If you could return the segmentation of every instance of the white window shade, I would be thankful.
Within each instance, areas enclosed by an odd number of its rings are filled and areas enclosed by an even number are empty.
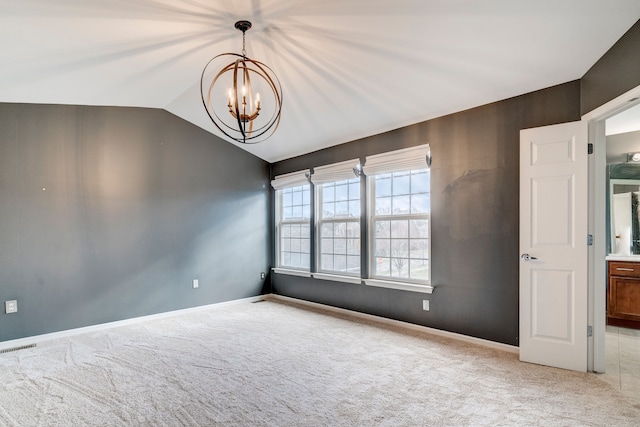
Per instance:
[[[299,185],[307,184],[308,182],[309,170],[301,170],[303,171],[292,172],[292,173],[276,176],[274,180],[271,181],[271,184],[274,189],[278,190]]]
[[[354,170],[359,164],[359,159],[355,159],[324,166],[315,167],[311,180],[314,184],[320,184],[351,179],[358,177],[354,171]]]
[[[418,146],[366,157],[365,165],[363,167],[364,174],[369,176],[379,174],[428,168],[427,157],[430,156],[430,148],[428,144]]]

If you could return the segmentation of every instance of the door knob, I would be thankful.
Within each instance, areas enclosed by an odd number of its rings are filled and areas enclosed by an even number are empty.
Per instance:
[[[525,253],[521,255],[521,260],[526,262],[527,261],[533,260],[537,260],[537,257],[532,256],[527,253]]]

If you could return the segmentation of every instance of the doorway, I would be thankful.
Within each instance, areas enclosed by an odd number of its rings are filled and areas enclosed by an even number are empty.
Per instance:
[[[589,255],[589,272],[590,304],[589,323],[593,328],[593,336],[589,346],[589,370],[604,373],[604,378],[623,392],[638,393],[640,387],[640,331],[623,327],[607,325],[607,256],[613,253],[622,254],[620,248],[625,248],[627,244],[619,245],[611,231],[610,189],[609,174],[612,164],[628,163],[628,153],[640,152],[640,86],[583,116],[583,120],[589,121],[589,140],[593,145],[594,156],[590,156],[589,163],[590,197],[589,202],[590,220],[589,229],[594,238]]]

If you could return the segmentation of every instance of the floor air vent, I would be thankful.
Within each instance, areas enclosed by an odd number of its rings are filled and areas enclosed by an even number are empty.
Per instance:
[[[30,344],[28,345],[18,346],[16,347],[4,349],[0,350],[0,354],[12,352],[25,349],[32,348],[36,347],[36,344]]]

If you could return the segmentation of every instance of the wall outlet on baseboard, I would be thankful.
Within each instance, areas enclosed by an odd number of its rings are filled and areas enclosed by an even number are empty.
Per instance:
[[[17,306],[17,300],[11,300],[9,301],[5,301],[5,313],[9,314],[10,313],[15,313],[18,311]]]
[[[425,311],[429,311],[430,306],[429,304],[429,300],[423,300],[423,310]]]
[[[199,288],[199,279],[193,279],[192,284],[192,286],[194,289]]]
[[[260,278],[263,279],[265,279],[265,273],[263,272],[260,273]]]

